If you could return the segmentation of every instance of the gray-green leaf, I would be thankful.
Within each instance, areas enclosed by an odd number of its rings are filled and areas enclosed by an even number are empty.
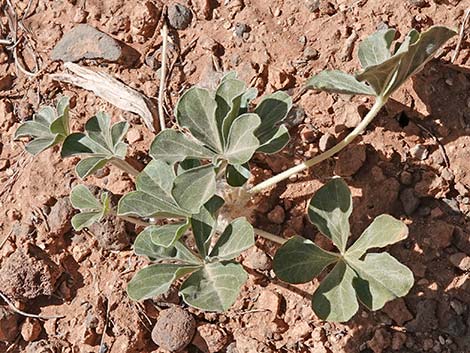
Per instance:
[[[328,266],[337,261],[340,258],[335,254],[325,251],[309,240],[297,236],[290,239],[278,250],[274,259],[273,266],[274,271],[279,278],[284,281],[295,284],[304,283],[311,281],[323,271]]]
[[[373,88],[369,86],[365,83],[361,82],[352,75],[336,70],[331,71],[323,71],[314,76],[307,81],[306,87],[328,92],[355,95],[368,95],[375,96],[376,94]]]
[[[354,271],[341,260],[322,282],[314,294],[312,302],[313,309],[318,317],[323,320],[338,322],[344,322],[349,320],[357,311],[359,307],[355,290],[353,286],[353,282],[357,277]]]
[[[380,30],[369,36],[360,43],[358,49],[358,56],[361,64],[363,68],[381,63],[391,57],[390,47],[393,40],[395,36],[396,31],[393,29],[386,29],[384,30]]]
[[[215,155],[212,151],[203,146],[181,132],[167,129],[161,132],[157,135],[152,143],[150,150],[150,154],[154,159],[161,160],[172,163],[182,161],[188,158],[201,159],[212,159]]]
[[[183,94],[179,100],[175,112],[178,124],[182,127],[188,128],[193,136],[198,140],[209,146],[216,152],[222,152],[222,142],[220,138],[216,118],[216,113],[217,105],[215,99],[208,90],[196,87],[192,87]]]
[[[308,209],[308,215],[311,222],[316,225],[320,232],[332,240],[335,245],[337,246],[341,253],[344,253],[350,232],[349,218],[352,211],[352,199],[350,191],[345,182],[340,178],[334,178],[317,191],[310,201]]]
[[[181,209],[187,210],[189,214],[194,214],[198,213],[202,205],[209,201],[215,193],[216,189],[215,171],[212,165],[206,165],[188,170],[179,175],[175,178],[172,193],[174,199]]]
[[[220,312],[225,311],[230,308],[235,301],[243,284],[245,283],[248,276],[243,268],[240,264],[230,262],[226,263],[217,262],[207,264],[202,268],[190,275],[183,283],[180,290],[184,301],[188,304],[199,309],[203,310]]]
[[[166,248],[173,246],[176,241],[181,238],[181,237],[187,229],[189,225],[188,223],[174,223],[176,224],[156,225],[152,225],[145,228],[140,234],[141,235],[149,236],[151,240],[154,244],[158,246],[162,246]]]
[[[227,226],[214,246],[209,256],[210,258],[219,260],[220,261],[226,261],[234,259],[244,251],[248,249],[254,245],[254,232],[253,228],[249,222],[247,222],[245,218],[238,218],[234,220]]]
[[[243,164],[249,161],[260,144],[258,139],[254,133],[260,124],[261,121],[257,114],[247,113],[236,118],[230,128],[224,153],[224,158],[229,161],[230,164]]]
[[[131,299],[138,301],[154,297],[164,293],[169,289],[173,281],[197,269],[195,266],[187,266],[172,264],[153,264],[139,271],[128,284],[127,291],[128,294]]]
[[[387,253],[383,253],[377,254],[374,253],[366,255],[364,261],[358,260],[347,260],[360,277],[355,279],[354,284],[358,297],[362,303],[372,310],[377,310],[383,307],[389,301],[399,297],[405,296],[413,286],[414,280],[413,274],[410,269],[402,264],[393,257]]]
[[[348,256],[352,256],[359,259],[368,250],[372,248],[381,248],[393,244],[406,238],[408,234],[408,227],[402,222],[389,215],[384,215],[377,216],[374,220],[367,228],[356,242],[348,248],[347,253]]]

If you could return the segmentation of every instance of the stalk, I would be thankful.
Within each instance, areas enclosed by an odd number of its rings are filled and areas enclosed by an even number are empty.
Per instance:
[[[131,165],[126,161],[122,159],[120,159],[113,157],[114,158],[110,159],[110,163],[127,173],[133,176],[137,176],[140,172]]]
[[[359,135],[363,133],[366,128],[375,117],[387,101],[388,97],[384,97],[378,96],[374,104],[371,109],[361,122],[347,137],[330,149],[321,154],[314,157],[268,179],[254,186],[248,190],[249,193],[254,194],[272,186],[286,179],[331,157],[343,149]]]
[[[273,242],[277,243],[281,245],[288,241],[285,239],[276,235],[273,234],[257,228],[254,229],[255,234]]]

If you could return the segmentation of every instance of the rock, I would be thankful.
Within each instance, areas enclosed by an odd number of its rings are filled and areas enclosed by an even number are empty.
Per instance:
[[[415,319],[406,324],[406,329],[411,332],[429,332],[437,328],[437,319],[436,315],[437,303],[435,300],[429,299],[424,299],[417,304],[417,313]]]
[[[274,209],[270,212],[268,213],[267,218],[272,222],[276,224],[281,224],[284,222],[285,218],[285,212],[283,208],[281,206],[277,205],[276,205]]]
[[[196,330],[196,321],[192,315],[178,306],[172,306],[174,307],[161,311],[156,324],[152,331],[152,340],[162,348],[172,352],[176,352],[185,348],[192,340]]]
[[[266,313],[270,313],[267,317],[270,321],[274,321],[278,315],[280,311],[281,303],[281,298],[279,294],[273,291],[267,289],[263,289],[260,294],[255,304],[255,308],[261,310],[266,310]]]
[[[404,171],[400,173],[400,183],[407,186],[411,185],[413,181],[413,177],[412,173],[411,173],[407,171]]]
[[[391,344],[391,335],[386,329],[382,328],[377,330],[376,330],[374,335],[372,339],[367,342],[367,344],[371,350],[375,353],[381,353],[387,350],[388,346],[389,348]]]
[[[331,2],[324,0],[320,0],[319,8],[321,16],[322,15],[327,15],[331,16],[335,14],[336,12],[336,10],[334,6]]]
[[[361,144],[362,145],[354,145],[346,148],[339,153],[335,168],[335,174],[340,176],[347,177],[352,176],[357,173],[364,163],[366,159],[366,146]]]
[[[336,141],[336,140],[332,134],[326,133],[320,137],[319,144],[319,148],[321,152],[323,152],[329,149],[335,145]]]
[[[409,3],[413,6],[418,7],[416,8],[421,8],[429,6],[429,5],[426,0],[408,0]]]
[[[193,16],[191,10],[187,7],[179,3],[175,3],[168,6],[168,18],[170,25],[174,28],[178,30],[183,30],[187,28],[191,22]]]
[[[39,338],[42,328],[40,322],[36,319],[30,318],[26,318],[21,327],[21,335],[26,342],[31,342],[36,340]]]
[[[455,226],[454,232],[453,243],[459,250],[464,252],[468,255],[470,255],[470,233],[465,232],[462,228],[456,227]]]
[[[99,223],[95,223],[90,227],[90,231],[95,235],[99,245],[101,249],[108,250],[112,250],[116,251],[126,249],[130,244],[130,238],[127,229],[125,221],[114,216],[108,215]]]
[[[72,228],[71,219],[75,212],[75,210],[72,205],[68,197],[64,197],[58,199],[56,203],[51,207],[51,211],[48,216],[47,219],[50,229],[49,236],[53,238],[59,238],[69,232]]]
[[[303,126],[300,132],[300,136],[302,140],[302,142],[306,143],[310,143],[317,139],[317,132],[310,124],[308,125]]]
[[[5,260],[0,269],[0,283],[2,283],[2,291],[11,298],[24,301],[43,295],[49,296],[53,294],[56,288],[57,281],[62,272],[56,263],[54,263],[43,250],[31,244],[27,244],[22,248],[18,248],[10,257]]]
[[[314,12],[319,10],[320,4],[320,0],[305,0],[305,5],[310,12]]]
[[[415,192],[413,188],[405,188],[400,194],[400,200],[402,204],[404,210],[407,215],[412,215],[413,213],[418,207],[420,203],[420,198],[416,197]]]
[[[405,343],[407,339],[407,337],[405,333],[401,332],[394,332],[392,336],[392,340],[391,345],[392,350],[397,351],[398,351],[402,348]]]
[[[430,237],[431,235],[431,242],[435,248],[440,249],[446,248],[451,245],[451,240],[452,242],[455,226],[447,223],[441,220],[437,220],[432,223],[431,232]]]
[[[451,255],[449,258],[450,262],[456,267],[463,271],[469,271],[470,269],[470,256],[468,256],[464,253],[459,252],[461,253],[456,253]]]
[[[304,59],[308,61],[313,60],[315,60],[319,58],[320,54],[316,49],[310,47],[306,47],[304,50],[302,55]]]
[[[212,17],[212,15],[214,4],[212,0],[196,0],[196,4],[197,12],[198,16],[199,16],[209,21]]]
[[[51,55],[52,61],[61,60],[65,62],[76,62],[83,59],[99,59],[111,62],[124,62],[129,63],[135,61],[139,54],[133,49],[123,43],[118,41],[106,34],[87,24],[79,24],[70,31],[66,33],[53,49]]]
[[[456,191],[458,192],[460,196],[467,196],[469,193],[468,188],[463,184],[459,182],[457,182],[454,187],[455,187]]]
[[[153,36],[161,15],[161,6],[157,7],[154,2],[150,1],[137,1],[132,8],[131,19],[131,29],[134,34],[140,35],[146,38],[149,38]]]
[[[243,264],[249,268],[260,271],[265,271],[270,270],[272,266],[270,258],[266,254],[265,252],[260,249],[256,247],[251,247],[247,252]]]
[[[234,33],[236,37],[243,38],[245,33],[246,33],[250,32],[250,28],[247,24],[243,23],[239,23],[237,22],[234,27],[233,30]]]
[[[412,320],[413,316],[407,307],[405,301],[401,298],[399,298],[387,303],[384,307],[383,310],[392,320],[396,322],[397,325],[402,326],[408,321]]]
[[[196,333],[192,342],[198,349],[205,353],[216,353],[222,351],[229,342],[229,336],[221,329],[217,325],[208,323],[200,324],[196,329]]]
[[[126,136],[127,141],[131,144],[135,144],[134,143],[142,140],[142,135],[140,131],[136,128],[130,128]]]
[[[348,102],[340,103],[334,105],[335,117],[334,119],[335,123],[335,131],[338,132],[344,131],[347,128],[353,128],[357,126],[361,122],[362,118],[359,112],[357,107],[353,105]]]
[[[19,329],[17,324],[18,322],[18,316],[4,307],[0,305],[0,342],[10,342],[14,340],[18,334]]]
[[[410,149],[410,153],[412,157],[420,160],[424,160],[429,156],[429,152],[423,145],[419,144],[417,144]]]

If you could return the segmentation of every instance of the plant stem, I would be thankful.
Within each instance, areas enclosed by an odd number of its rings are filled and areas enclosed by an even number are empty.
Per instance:
[[[161,32],[162,38],[163,38],[161,54],[160,82],[159,92],[158,99],[158,108],[159,116],[160,132],[166,129],[165,123],[165,119],[163,105],[164,94],[166,81],[167,57],[167,53],[168,29],[165,18],[163,24]]]
[[[131,165],[126,161],[122,159],[120,159],[113,157],[114,158],[110,159],[110,163],[127,173],[133,176],[137,176],[140,172]]]
[[[283,238],[265,231],[257,228],[254,229],[256,235],[260,236],[266,239],[279,244],[284,244],[288,240]]]
[[[359,135],[363,133],[366,128],[375,117],[387,101],[388,97],[380,97],[379,95],[371,109],[361,122],[349,135],[336,145],[325,152],[295,166],[260,183],[248,190],[251,194],[257,193],[286,179],[327,159],[339,152],[355,139]]]

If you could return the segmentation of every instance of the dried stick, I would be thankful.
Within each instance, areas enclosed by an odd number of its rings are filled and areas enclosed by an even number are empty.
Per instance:
[[[14,312],[23,316],[42,320],[57,319],[63,318],[66,317],[62,315],[60,316],[45,316],[32,314],[22,311],[15,306],[12,301],[5,296],[1,291],[0,293],[0,298],[6,302]]]
[[[158,99],[158,112],[159,117],[160,129],[162,131],[166,129],[165,122],[165,118],[163,106],[164,93],[166,84],[167,56],[168,29],[165,19],[162,27],[161,34],[163,39],[162,48],[161,58],[160,79],[160,83]]]
[[[470,8],[468,8],[465,12],[464,17],[462,21],[461,27],[460,29],[458,43],[457,43],[455,51],[452,57],[451,62],[452,64],[457,59],[463,39],[465,35],[465,30],[470,14]]]

